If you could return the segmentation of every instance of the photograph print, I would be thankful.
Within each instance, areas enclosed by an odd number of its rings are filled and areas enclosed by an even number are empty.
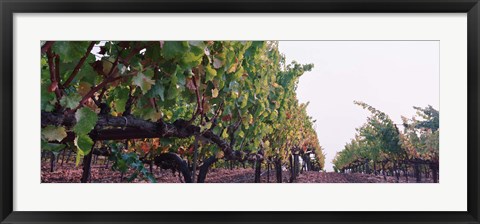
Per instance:
[[[290,41],[286,40],[244,41],[212,40],[176,41],[40,41],[41,95],[41,152],[41,183],[307,183],[400,183],[423,184],[440,182],[439,161],[439,41]]]

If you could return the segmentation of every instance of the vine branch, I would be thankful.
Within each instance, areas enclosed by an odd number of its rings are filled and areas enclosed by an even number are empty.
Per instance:
[[[80,60],[77,64],[76,66],[70,75],[68,79],[64,82],[63,86],[66,87],[71,83],[80,70],[84,63],[86,59],[92,50],[95,44],[95,41],[92,41],[88,47],[85,54]]]
[[[48,49],[47,54],[49,69],[50,73],[51,85],[49,90],[52,91],[54,91],[58,102],[59,102],[61,97],[61,93],[58,87],[58,80],[56,80],[56,70],[54,62],[55,55],[52,53],[51,49]]]
[[[46,42],[41,48],[41,52],[42,54],[48,51],[55,42],[56,41],[46,41]]]

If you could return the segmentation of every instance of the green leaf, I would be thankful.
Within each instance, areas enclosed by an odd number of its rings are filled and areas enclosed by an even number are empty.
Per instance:
[[[176,98],[178,94],[178,89],[176,85],[171,85],[168,90],[167,95],[167,99],[171,100]]]
[[[64,95],[60,100],[60,105],[66,108],[73,109],[77,107],[82,99],[82,96],[76,92],[68,95]]]
[[[157,112],[154,108],[146,108],[141,110],[141,117],[146,120],[150,120],[155,122],[162,118],[163,114],[161,111]]]
[[[78,150],[77,149],[76,158],[76,163],[75,163],[77,167],[79,165],[81,158],[81,157],[85,155],[83,152],[84,151]]]
[[[138,86],[142,89],[142,93],[145,94],[146,94],[155,83],[156,82],[152,80],[148,77],[143,74],[144,73],[139,72],[136,76],[132,78],[133,83],[137,86]]]
[[[204,54],[208,54],[209,51],[204,41],[189,41],[190,47],[191,45],[190,50],[191,52],[198,56],[198,55],[202,55],[203,56]]]
[[[200,64],[202,61],[203,54],[195,55],[193,52],[187,52],[182,58],[182,65],[186,67],[194,67],[200,65]],[[201,52],[203,53],[203,51]]]
[[[150,69],[145,69],[143,73],[146,77],[152,79],[154,75],[154,70]]]
[[[79,135],[75,138],[74,142],[75,146],[80,150],[78,151],[82,151],[84,155],[88,154],[91,150],[94,144],[93,140],[87,135]]]
[[[206,72],[206,79],[207,81],[211,81],[216,77],[217,73],[218,72],[209,65],[208,64],[205,68]]]
[[[121,113],[123,113],[125,110],[126,103],[129,97],[129,90],[125,88],[116,88],[116,90],[115,107],[116,112]]]
[[[129,166],[125,163],[127,162],[122,159],[121,159],[119,160],[118,160],[116,165],[118,170],[123,173],[125,173],[127,171],[128,167]]]
[[[227,139],[229,137],[226,127],[223,132],[221,137],[225,139]]]
[[[42,66],[47,66],[48,65],[48,61],[47,58],[41,58],[41,66],[44,67]]]
[[[218,126],[217,126],[213,128],[213,132],[217,135],[223,134],[221,132],[223,128]]]
[[[146,95],[147,97],[152,98],[160,97],[163,102],[165,97],[164,95],[165,93],[165,88],[163,84],[161,83],[157,83],[156,85],[152,86],[152,87],[148,93]]]
[[[48,141],[57,141],[59,142],[63,140],[67,135],[66,131],[64,127],[58,127],[50,125],[42,129],[41,134],[42,132],[42,137],[46,139]]]
[[[173,112],[168,110],[166,112],[165,110],[164,118],[165,116],[166,120],[171,120],[173,117]]]
[[[97,122],[98,118],[97,114],[93,111],[86,107],[84,107],[80,109],[75,113],[76,122],[77,121],[73,129],[76,134],[79,135],[85,135],[89,133],[95,126]]]
[[[62,62],[65,63],[71,62],[75,60],[78,60],[85,55],[87,49],[90,42],[86,41],[57,41],[53,44],[52,48],[53,52],[59,55]]]
[[[66,146],[65,144],[51,143],[46,142],[42,141],[42,146],[41,144],[42,150],[54,152],[58,152],[64,149]]]
[[[206,123],[204,124],[206,125],[201,125],[200,128],[200,132],[204,132],[206,130],[210,129],[212,125],[212,122],[208,122]]]
[[[155,62],[160,60],[161,51],[160,47],[160,43],[156,43],[146,49],[145,56],[146,57],[151,59]]]
[[[202,50],[204,49],[206,45],[205,45],[204,41],[188,41],[189,45],[193,46],[191,47],[196,47]]]
[[[238,131],[238,135],[240,138],[244,138],[245,136],[244,132],[241,130]]]
[[[75,76],[75,80],[83,81],[88,83],[92,85],[95,85],[97,80],[100,76],[94,71],[92,65],[91,67],[91,63],[95,61],[95,56],[91,54],[87,57],[87,58],[84,64],[79,71],[76,77]],[[69,73],[68,76],[70,75]]]
[[[181,57],[185,54],[189,47],[187,42],[175,41],[166,41],[163,46],[162,51],[162,55],[165,59],[169,60],[177,57]]]
[[[177,71],[175,75],[176,75],[177,79],[177,83],[182,86],[184,86],[186,82],[186,78],[184,73],[180,71]]]
[[[241,103],[240,108],[243,108],[247,106],[249,97],[249,93],[247,92],[246,92],[242,95],[242,99]]]

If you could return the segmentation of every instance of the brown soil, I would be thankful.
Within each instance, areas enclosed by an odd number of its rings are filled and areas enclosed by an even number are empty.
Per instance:
[[[391,176],[387,176],[385,181],[382,175],[364,174],[345,174],[329,172],[320,172],[308,171],[300,174],[294,182],[297,183],[396,183],[396,178]],[[60,165],[59,163],[55,168],[54,172],[50,172],[50,167],[48,162],[43,162],[41,172],[41,183],[79,183],[82,175],[82,170],[81,166],[75,168],[75,164],[71,163]],[[221,168],[217,169],[211,169],[206,178],[206,183],[254,183],[254,170],[251,168],[238,168],[232,169]],[[121,180],[121,173],[103,165],[92,165],[91,176],[91,183],[112,183],[127,182],[128,177],[134,172],[132,171],[127,172]],[[183,182],[183,177],[177,172],[174,173],[170,170],[161,170],[154,166],[154,175],[158,183],[179,183]],[[272,169],[269,176],[266,170],[262,170],[261,183],[276,183],[276,178],[275,173]],[[283,183],[287,183],[291,174],[287,171],[282,172]],[[148,182],[143,178],[137,178],[131,182],[137,183],[140,182]],[[408,183],[403,175],[400,179],[400,183]],[[422,178],[422,182],[433,182],[430,178]],[[414,183],[416,179],[409,177],[409,183]],[[145,166],[148,170],[148,165]]]

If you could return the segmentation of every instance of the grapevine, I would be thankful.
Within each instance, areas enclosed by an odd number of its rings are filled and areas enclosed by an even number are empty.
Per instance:
[[[398,183],[401,171],[408,180],[408,174],[413,172],[417,182],[421,182],[422,173],[427,178],[430,174],[434,182],[438,182],[439,160],[439,112],[430,106],[424,108],[414,107],[417,111],[417,115],[409,119],[402,116],[403,124],[403,132],[401,132],[388,115],[365,103],[361,102],[354,102],[358,105],[368,110],[371,114],[366,123],[357,129],[357,133],[353,139],[337,154],[333,161],[335,170],[343,173],[347,172],[360,173],[373,173],[376,175],[382,173],[385,180],[387,175],[395,176]]]
[[[205,182],[208,170],[220,160],[254,164],[258,176],[263,165],[269,169],[272,164],[279,170],[284,166],[293,171],[290,180],[294,181],[299,172],[298,157],[302,157],[307,170],[323,170],[325,157],[313,127],[314,121],[306,113],[307,104],[299,103],[295,92],[300,76],[314,68],[312,64],[285,63],[285,57],[278,50],[278,42],[272,41],[87,41],[48,41],[41,45],[41,100],[42,152],[51,154],[53,159],[72,151],[76,158],[76,165],[84,167],[81,182],[91,182],[91,166],[98,156],[106,156],[112,163],[111,168],[124,174],[130,169],[135,171],[126,180],[142,179],[152,182],[157,181],[151,172],[154,165],[183,175],[183,182]],[[281,172],[277,173],[277,183],[282,181]]]

